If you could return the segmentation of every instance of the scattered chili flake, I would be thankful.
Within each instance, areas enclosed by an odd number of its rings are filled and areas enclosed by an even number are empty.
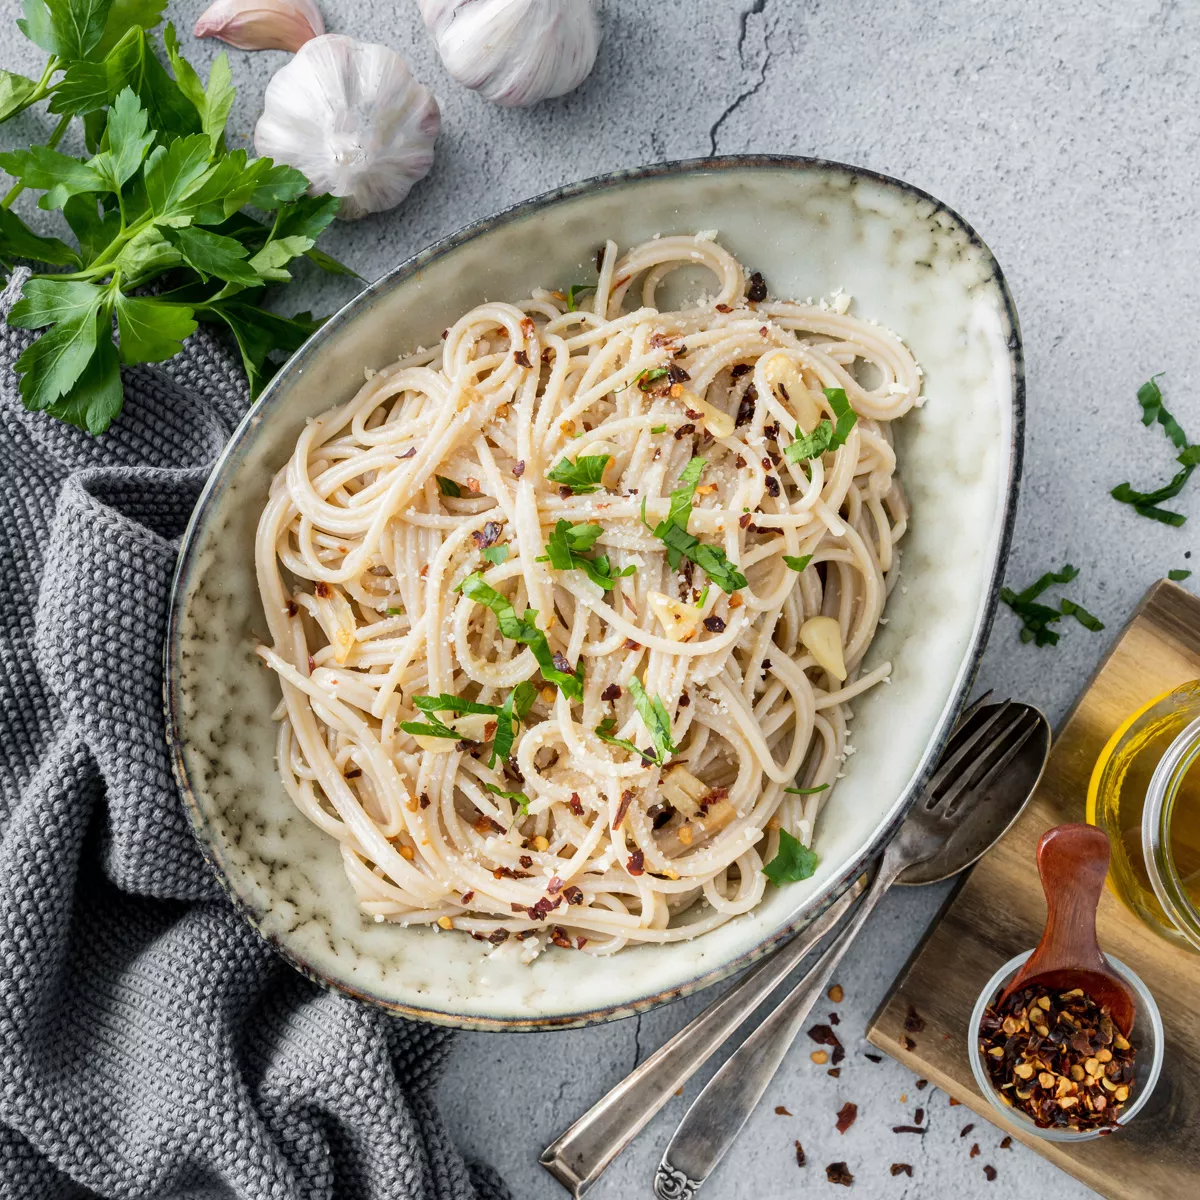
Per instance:
[[[758,271],[751,274],[746,294],[748,299],[753,302],[760,302],[766,299],[767,295],[767,287],[762,275]]]
[[[882,1056],[877,1054],[867,1052],[864,1055],[867,1059],[877,1064],[882,1062]]]
[[[830,1001],[836,1004],[840,1004],[844,999],[844,990],[840,984],[834,984],[828,989],[827,996]]]
[[[789,1116],[789,1117],[793,1115],[784,1105],[777,1105],[774,1112],[778,1115]]]
[[[623,791],[612,824],[612,828],[614,831],[619,829],[631,803],[634,798],[634,790],[628,789]]]
[[[911,1052],[916,1049],[916,1042],[910,1037],[904,1034],[900,1039],[900,1043],[903,1048],[904,1049]]]
[[[573,674],[573,668],[563,652],[557,651],[552,654],[552,661],[555,668],[560,671],[566,674]]]
[[[925,1135],[928,1131],[926,1127],[911,1125],[899,1125],[892,1127],[892,1132],[897,1134],[912,1133],[910,1134]]]
[[[829,1025],[817,1024],[808,1031],[808,1036],[815,1042],[821,1045],[827,1045],[833,1047],[832,1058],[832,1065],[838,1065],[845,1057],[844,1047]]]
[[[572,791],[569,802],[569,807],[574,815],[579,816],[583,816],[583,809],[581,800],[578,794]]]
[[[835,1068],[832,1068],[827,1071],[827,1075],[834,1078],[840,1078],[841,1070],[840,1066]]]
[[[575,885],[570,885],[563,889],[563,894],[566,900],[569,905],[581,905],[584,901],[584,896],[581,889]]]
[[[923,1078],[916,1080],[915,1086],[917,1090],[924,1090],[928,1085],[928,1080]]]
[[[527,869],[533,866],[533,860],[531,856],[527,855],[521,855],[518,860],[521,867]]]
[[[1005,1136],[1001,1141],[999,1145],[1001,1149],[1011,1149],[1013,1141],[1012,1136]]]
[[[715,305],[716,311],[723,313],[728,313],[733,311],[731,306],[722,303]]]
[[[806,1157],[802,1146],[799,1140],[796,1140],[794,1144],[795,1146],[796,1159],[798,1168],[806,1166]]]
[[[518,460],[514,465],[512,469],[512,473],[514,477],[519,479],[523,475],[525,468],[525,464],[524,460]]]
[[[607,686],[601,694],[601,700],[609,702],[614,701],[620,698],[622,691],[621,687],[614,683]]]
[[[644,852],[639,848],[634,851],[630,856],[628,862],[628,870],[631,876],[641,876],[644,872]]]
[[[680,440],[685,437],[695,433],[696,427],[694,423],[689,422],[683,424],[676,428],[674,435],[675,440]]]
[[[747,386],[740,401],[735,420],[735,428],[749,423],[754,416],[758,394],[755,384],[751,382]]]
[[[854,1183],[854,1177],[850,1172],[845,1162],[836,1162],[828,1165],[826,1171],[828,1181],[835,1184],[839,1184],[849,1187]]]
[[[893,1163],[890,1168],[890,1172],[893,1177],[904,1174],[911,1178],[913,1175],[913,1169],[910,1163]]]
[[[573,494],[572,489],[568,486],[564,485],[559,488],[559,496],[563,499],[569,499]]]
[[[582,950],[588,941],[588,937],[580,936],[576,938],[576,946],[577,950]]]
[[[293,600],[288,600],[286,607],[286,610],[289,617],[295,617],[298,613],[298,607]]]
[[[629,651],[638,650],[642,648],[640,643],[639,643],[632,638],[626,638],[624,644],[624,648]]]
[[[948,1102],[950,1107],[958,1106],[962,1103],[955,1098],[950,1097]]]
[[[419,798],[419,804],[421,809],[425,809],[429,807],[431,802],[430,799],[426,793],[422,792]]]
[[[554,926],[552,930],[551,939],[552,943],[560,948],[569,949],[574,948],[571,940],[564,929],[560,926]]]
[[[525,349],[513,352],[513,359],[521,366],[528,368],[532,365]]]
[[[851,1102],[845,1102],[838,1112],[837,1117],[836,1126],[837,1130],[840,1134],[844,1134],[854,1123],[857,1117],[857,1105]]]
[[[772,475],[767,474],[764,479],[764,483],[767,493],[773,497],[778,497],[781,493],[781,487],[778,479]]]
[[[828,1053],[823,1050],[818,1050],[811,1053],[810,1057],[813,1062],[818,1065],[823,1065],[828,1061],[829,1057]]]
[[[1026,1114],[1041,1128],[1112,1129],[1133,1088],[1135,1049],[1114,1025],[1109,1011],[1078,988],[1062,993],[1029,987],[1009,998],[1001,1009],[989,1004],[980,1023],[977,1046],[999,1097]]]
[[[510,935],[508,930],[503,929],[496,929],[486,939],[494,945],[499,945],[506,941]]]
[[[564,885],[564,881],[555,874],[548,881],[546,887],[547,894],[554,895],[563,890]]]
[[[473,531],[472,538],[478,549],[485,549],[495,544],[502,531],[502,525],[495,521],[487,521],[482,530]]]
[[[963,1138],[973,1130],[975,1126],[974,1123],[969,1123],[961,1129],[959,1136]]]
[[[765,325],[760,327],[759,331],[760,335],[764,338],[769,338],[769,328]]]
[[[925,1029],[925,1021],[919,1014],[911,1004],[904,1021],[904,1029],[910,1033],[922,1033]]]
[[[969,1158],[974,1158],[979,1156],[981,1152],[980,1147],[978,1143],[973,1143],[969,1153]]]
[[[718,616],[715,615],[705,618],[703,622],[705,629],[712,633],[717,634],[724,632],[726,628],[726,624],[724,620]]]
[[[986,1179],[990,1182],[994,1181],[997,1177],[997,1171],[992,1165],[984,1165],[983,1170]]]
[[[739,526],[744,529],[749,527],[752,522],[752,513],[744,513],[739,518]]]
[[[681,694],[678,703],[678,707],[685,708],[691,705],[690,696],[685,692]]]
[[[914,1112],[914,1123],[919,1124],[924,1124],[925,1114],[925,1109],[922,1107],[918,1107]]]
[[[840,1024],[840,1018],[836,1012],[829,1013],[829,1021],[831,1025],[836,1025]]]

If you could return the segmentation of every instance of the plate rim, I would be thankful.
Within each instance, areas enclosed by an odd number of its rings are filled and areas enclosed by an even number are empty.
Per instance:
[[[526,1032],[590,1026],[645,1012],[711,986],[758,961],[817,917],[864,871],[892,837],[933,770],[976,675],[996,613],[999,589],[1011,549],[1023,470],[1026,391],[1023,343],[1015,302],[998,259],[973,227],[954,209],[919,186],[875,170],[816,156],[748,154],[674,160],[608,172],[559,186],[470,222],[429,245],[372,281],[331,316],[284,364],[240,420],[213,464],[183,532],[172,578],[163,650],[163,704],[167,746],[176,787],[202,855],[235,910],[267,944],[291,966],[313,982],[395,1015],[430,1024],[480,1031]],[[880,184],[926,202],[958,228],[984,257],[1005,313],[1011,399],[1011,436],[1008,451],[1009,468],[992,567],[976,610],[973,627],[950,692],[924,752],[890,818],[880,825],[864,846],[809,903],[749,949],[723,963],[702,969],[680,984],[622,1002],[569,1013],[527,1017],[444,1012],[437,1008],[395,1001],[325,973],[261,927],[253,909],[234,887],[190,782],[183,755],[181,672],[178,654],[187,587],[196,548],[232,460],[291,375],[320,352],[325,342],[369,305],[461,245],[565,201],[654,178],[729,173],[746,170],[786,170],[809,174],[839,174]]]

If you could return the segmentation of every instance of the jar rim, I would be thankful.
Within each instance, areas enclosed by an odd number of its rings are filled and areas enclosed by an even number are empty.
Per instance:
[[[1171,828],[1175,806],[1184,780],[1200,756],[1200,717],[1196,717],[1179,733],[1161,757],[1148,786],[1142,816],[1143,857],[1150,883],[1164,911],[1182,935],[1200,950],[1200,912],[1186,890],[1175,863],[1171,847]]]

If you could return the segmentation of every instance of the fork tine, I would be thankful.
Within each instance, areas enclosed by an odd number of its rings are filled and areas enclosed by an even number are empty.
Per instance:
[[[1024,711],[1015,725],[1009,727],[1004,736],[988,747],[974,771],[965,773],[951,784],[948,790],[940,799],[939,808],[943,815],[948,815],[954,811],[965,794],[972,791],[981,793],[1011,761],[1039,727],[1039,719],[1034,712]],[[989,766],[988,760],[998,748],[1004,752]],[[980,776],[977,769],[984,767],[986,771]]]
[[[988,689],[961,712],[955,724],[951,734],[952,738],[963,730],[979,711],[990,703],[993,695],[993,689]]]
[[[1013,702],[1005,701],[968,737],[943,761],[927,787],[928,802],[926,807],[932,807],[936,799],[938,791],[956,776],[964,761],[971,757],[981,742],[993,740],[995,728],[1014,707]]]

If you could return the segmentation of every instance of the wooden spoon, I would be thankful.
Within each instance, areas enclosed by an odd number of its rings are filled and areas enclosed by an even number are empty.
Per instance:
[[[1111,850],[1107,834],[1094,826],[1070,822],[1048,830],[1041,838],[1037,852],[1038,869],[1048,906],[1047,920],[1041,941],[1000,997],[998,1009],[1016,992],[1030,987],[1061,992],[1079,988],[1101,1006],[1107,1006],[1114,1023],[1127,1038],[1134,1022],[1135,1008],[1132,994],[1101,953],[1096,935],[1096,911],[1107,874]]]

